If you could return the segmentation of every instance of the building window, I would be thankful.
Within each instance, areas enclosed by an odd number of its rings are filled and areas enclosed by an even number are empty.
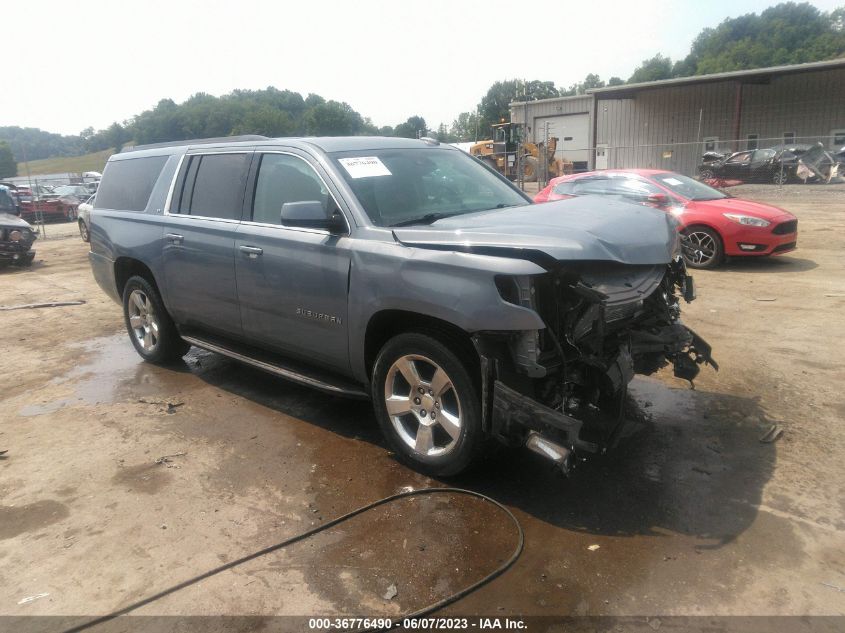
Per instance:
[[[837,150],[845,146],[845,129],[836,129],[831,131],[831,149]]]
[[[718,137],[706,137],[703,139],[704,147],[704,152],[710,152],[715,151],[718,144]]]
[[[758,134],[747,134],[747,150],[753,150],[758,149],[758,138],[759,138]]]
[[[794,143],[796,136],[795,132],[784,132],[783,135],[783,140],[784,144],[790,144]]]

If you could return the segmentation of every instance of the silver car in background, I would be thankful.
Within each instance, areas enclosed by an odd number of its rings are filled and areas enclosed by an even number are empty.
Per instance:
[[[83,241],[87,243],[90,239],[90,215],[95,202],[96,194],[91,196],[81,204],[79,206],[77,210],[77,219],[80,235]]]

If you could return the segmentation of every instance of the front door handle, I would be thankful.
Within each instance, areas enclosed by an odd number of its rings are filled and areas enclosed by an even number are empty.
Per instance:
[[[181,245],[184,240],[184,236],[177,234],[169,233],[165,236],[169,243],[176,245]]]
[[[243,253],[249,258],[254,259],[263,254],[263,249],[258,247],[248,246],[243,245],[239,246],[239,250]]]

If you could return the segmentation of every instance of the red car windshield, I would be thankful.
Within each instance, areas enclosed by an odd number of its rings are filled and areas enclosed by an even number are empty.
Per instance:
[[[698,201],[713,200],[727,198],[727,195],[705,184],[686,176],[675,173],[659,173],[652,176],[653,180],[659,184],[680,196],[693,201]]]

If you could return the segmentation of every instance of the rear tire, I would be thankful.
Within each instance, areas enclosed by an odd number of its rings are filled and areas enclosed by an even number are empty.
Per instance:
[[[372,395],[375,411],[381,430],[399,459],[415,469],[434,476],[450,476],[469,469],[481,455],[485,439],[481,424],[481,405],[475,382],[465,363],[452,351],[456,346],[448,347],[434,337],[420,333],[405,333],[390,339],[378,354],[373,370]]]
[[[190,344],[181,339],[171,318],[167,312],[156,288],[146,278],[132,275],[126,283],[123,292],[123,303],[125,324],[132,343],[138,353],[145,361],[157,364],[171,363],[185,355],[190,348]]]
[[[683,248],[683,256],[687,266],[698,269],[711,269],[720,265],[724,259],[724,249],[722,241],[718,233],[709,227],[699,226],[694,226],[686,229],[684,233],[687,242]]]

